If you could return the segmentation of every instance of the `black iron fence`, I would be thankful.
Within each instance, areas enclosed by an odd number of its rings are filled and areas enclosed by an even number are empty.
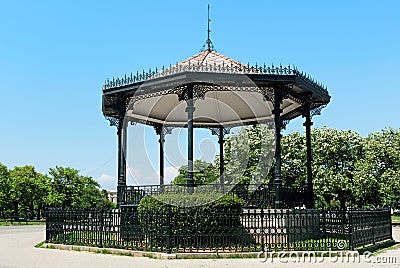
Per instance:
[[[388,237],[392,237],[391,218],[391,213],[390,209],[358,209],[351,212],[350,222],[352,243],[354,247],[361,247],[368,244],[374,244],[380,241],[387,239]]]
[[[209,193],[211,192],[225,194],[239,197],[245,201],[245,206],[262,207],[274,207],[275,189],[274,184],[238,184],[234,185],[224,184],[207,184],[205,185],[194,185],[192,192],[199,193]],[[155,185],[133,186],[129,186],[123,187],[123,204],[138,205],[143,197],[150,195],[156,196],[161,194],[170,193],[186,193],[189,188],[185,185],[169,184],[167,185]],[[282,190],[283,202],[286,207],[293,207],[306,205],[309,198],[306,186],[283,186]]]
[[[130,249],[135,250],[166,252],[245,252],[301,250],[352,250],[392,238],[390,209],[356,209],[344,210],[326,209],[322,210],[298,209],[224,209],[206,212],[198,207],[186,208],[179,208],[168,205],[166,210],[154,209],[144,211],[138,210],[137,206],[122,206],[120,210],[75,210],[52,208],[47,208],[46,241],[52,243],[68,244]]]

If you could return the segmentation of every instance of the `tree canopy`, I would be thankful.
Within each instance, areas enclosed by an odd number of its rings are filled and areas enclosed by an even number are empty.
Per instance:
[[[389,128],[369,135],[363,139],[357,132],[349,130],[340,130],[325,127],[311,129],[312,147],[312,169],[314,186],[315,202],[317,207],[342,207],[349,206],[368,207],[390,206],[394,208],[400,208],[400,129]],[[225,139],[225,180],[230,182],[238,180],[248,182],[257,177],[265,183],[272,182],[274,177],[274,168],[267,169],[271,164],[268,159],[274,160],[270,156],[271,151],[262,150],[264,144],[272,146],[274,133],[262,126],[244,128],[237,133],[231,135]],[[282,137],[281,145],[282,157],[282,176],[284,185],[303,185],[307,182],[306,163],[306,149],[305,136],[299,132],[293,132]],[[218,181],[218,155],[213,163],[202,163],[203,166],[207,166],[207,171],[202,174],[202,182]],[[185,167],[182,167],[176,179],[181,183],[186,183]],[[242,142],[243,135],[247,135],[247,142]],[[247,157],[246,161],[240,161],[241,157]],[[240,178],[235,178],[235,174],[239,174]],[[210,178],[207,174],[213,174]]]
[[[31,219],[35,217],[39,218],[43,214],[45,206],[55,206],[69,208],[84,208],[107,207],[112,207],[112,203],[107,198],[106,194],[100,189],[100,185],[90,177],[79,175],[79,171],[72,168],[57,167],[49,169],[49,174],[45,175],[36,171],[33,166],[28,166],[15,167],[10,170],[0,162],[0,217],[8,217],[11,215],[17,216],[22,215]]]
[[[194,184],[208,184],[214,182],[218,182],[216,181],[219,177],[219,174],[218,169],[214,163],[210,163],[200,160],[195,160],[194,163],[194,173],[193,177],[194,181]],[[178,171],[179,172],[178,174],[171,183],[174,184],[186,184],[187,173],[188,171],[188,167],[189,166],[185,165],[180,167]]]

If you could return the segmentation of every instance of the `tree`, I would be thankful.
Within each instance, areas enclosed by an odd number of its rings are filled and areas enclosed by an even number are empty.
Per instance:
[[[213,163],[209,163],[201,160],[195,160],[194,163],[194,174],[193,178],[195,184],[207,184],[215,182],[219,177],[218,169],[217,168]],[[178,174],[171,183],[174,184],[186,184],[188,168],[188,166],[186,165],[180,167],[178,171],[179,172]]]
[[[389,206],[399,208],[400,206],[400,129],[389,128],[369,135],[364,139],[362,143],[364,154],[357,163],[355,173],[355,193],[356,203],[360,206],[366,206],[370,205],[377,206]]]
[[[112,207],[111,203],[100,189],[100,184],[90,177],[79,175],[79,171],[73,168],[56,166],[55,168],[49,168],[49,174],[51,189],[48,198],[48,205],[53,206],[61,206],[67,208],[84,208],[107,207]]]
[[[305,136],[300,133],[301,132],[296,131],[282,137],[281,143],[282,163],[282,170],[281,174],[284,179],[284,185],[304,185],[307,181],[306,158],[306,145]],[[271,173],[272,178],[274,170],[272,168]]]
[[[46,205],[48,196],[50,191],[50,187],[49,178],[45,175],[41,173],[37,173],[37,175],[33,183],[32,181],[33,190],[32,191],[32,196],[34,200],[34,206],[36,210],[37,219],[40,219],[41,215],[44,215],[44,209]],[[33,210],[32,213],[33,215]]]
[[[335,205],[335,202],[339,202],[342,208],[346,207],[346,202],[351,202],[352,194],[354,187],[354,172],[356,163],[363,155],[361,140],[362,142],[362,137],[357,133],[350,130],[345,131],[325,127],[321,128],[316,128],[312,130],[312,146],[313,160],[312,164],[313,170],[314,190],[317,206],[330,206]]]
[[[242,128],[237,133],[230,136],[225,139],[224,154],[224,166],[225,170],[224,175],[225,182],[233,184],[240,183],[258,183],[265,182],[269,169],[272,164],[275,144],[274,131],[270,129],[270,126],[264,125],[253,126]],[[217,155],[213,163],[209,163],[199,160],[195,160],[194,165],[194,180],[195,184],[219,183],[219,155]],[[174,184],[186,184],[187,172],[187,165],[180,167],[178,176],[171,182]]]
[[[394,208],[400,208],[400,129],[389,128],[369,135],[364,139],[356,132],[349,130],[340,130],[325,127],[321,128],[315,128],[311,131],[312,145],[312,169],[316,207],[344,207],[351,204],[359,207],[382,206],[390,206]],[[231,183],[248,183],[256,181],[272,182],[274,178],[274,168],[270,169],[267,176],[267,171],[273,160],[274,133],[270,128],[263,126],[243,127],[236,133],[226,138],[224,151],[225,157],[225,180]],[[293,185],[299,186],[304,185],[307,180],[306,167],[306,151],[305,136],[297,132],[292,132],[281,139],[282,160],[282,173],[283,183],[288,186]],[[179,176],[181,181],[185,183],[186,176],[184,172],[188,168],[183,166]],[[216,175],[218,168],[218,158],[214,165]],[[207,175],[212,181],[215,177]]]
[[[224,150],[225,159],[224,160],[226,180],[230,183],[249,183],[253,184],[268,183],[271,179],[267,176],[274,161],[275,143],[275,132],[270,124],[266,124],[264,125],[257,125],[241,128],[237,133],[226,138]]]
[[[13,207],[13,214],[17,216],[22,212],[25,216],[31,219],[35,216],[35,209],[41,209],[44,201],[47,195],[47,191],[46,180],[44,176],[34,170],[36,169],[32,166],[26,165],[28,166],[16,167],[10,171],[9,197]]]
[[[8,168],[4,165],[0,163],[0,218],[3,218],[7,216],[10,212],[11,206],[9,194],[10,190],[10,177]]]

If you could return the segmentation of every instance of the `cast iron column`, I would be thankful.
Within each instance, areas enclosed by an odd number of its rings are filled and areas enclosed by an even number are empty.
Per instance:
[[[283,207],[282,194],[282,189],[281,166],[281,132],[280,134],[281,126],[281,119],[280,115],[282,111],[280,108],[280,105],[282,101],[282,97],[280,92],[278,88],[274,88],[274,108],[273,110],[275,125],[276,140],[275,157],[276,162],[275,165],[275,176],[274,180],[275,190],[275,201],[274,206],[277,210]]]
[[[159,163],[160,167],[159,168],[160,176],[159,181],[160,179],[160,186],[163,186],[164,184],[164,141],[165,143],[164,132],[162,126],[160,126],[159,129],[159,136],[160,134],[159,142],[160,146],[159,151],[159,158],[160,156]]]
[[[188,115],[187,121],[188,123],[188,170],[187,181],[188,191],[189,193],[193,193],[194,180],[193,177],[193,145],[194,147],[193,140],[193,115],[195,110],[193,96],[193,86],[192,84],[187,86],[187,104],[186,111]]]
[[[307,208],[314,208],[314,196],[313,190],[312,169],[312,161],[311,140],[311,127],[313,124],[311,121],[310,108],[310,104],[306,104],[305,106],[304,113],[305,121],[304,125],[306,129],[306,156],[307,178]]]
[[[126,186],[126,167],[127,149],[127,129],[128,123],[124,126],[123,124],[122,133],[122,150],[123,168],[123,185]]]
[[[126,184],[126,161],[125,157],[126,151],[126,127],[123,123],[123,119],[119,119],[118,126],[117,134],[118,138],[118,173],[117,194],[117,205],[119,209],[120,207],[124,200],[123,201],[124,192]]]
[[[220,167],[219,166],[220,180],[221,187],[224,183],[224,146],[224,129],[221,125],[221,127],[219,127],[219,143],[220,157],[219,161]]]

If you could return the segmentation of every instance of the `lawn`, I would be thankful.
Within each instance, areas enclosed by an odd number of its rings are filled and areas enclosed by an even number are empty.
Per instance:
[[[29,219],[26,223],[25,221],[19,222],[12,222],[12,224],[10,219],[0,219],[0,226],[4,226],[19,225],[44,225],[47,223],[44,221],[29,221]]]
[[[392,223],[400,223],[400,216],[391,216]]]

